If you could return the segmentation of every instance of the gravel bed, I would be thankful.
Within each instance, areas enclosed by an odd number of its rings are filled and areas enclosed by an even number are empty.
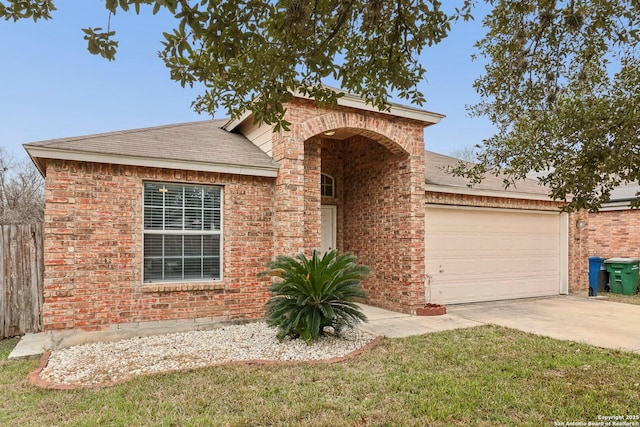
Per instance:
[[[238,325],[233,325],[206,331],[198,331],[133,338],[114,342],[93,343],[71,347],[51,352],[47,366],[40,372],[40,378],[47,382],[60,385],[93,386],[118,382],[143,374],[199,368],[232,361],[316,361],[345,356],[372,341],[376,337],[357,329],[345,329],[338,335],[329,333],[310,345],[299,339],[295,340],[287,339],[281,342],[276,337],[277,328],[269,327],[263,322]]]

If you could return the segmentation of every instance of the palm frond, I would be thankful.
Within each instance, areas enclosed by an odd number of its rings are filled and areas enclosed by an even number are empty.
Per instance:
[[[360,281],[365,279],[370,273],[370,269],[363,265],[359,265],[355,256],[349,253],[338,254],[335,250],[321,254],[315,249],[309,259],[302,252],[294,257],[279,256],[267,264],[268,269],[259,275],[279,278],[269,287],[272,297],[266,306],[268,324],[279,328],[278,338],[282,339],[287,336],[300,337],[309,343],[320,336],[326,326],[332,326],[337,330],[346,327],[355,327],[361,321],[366,322],[367,318],[355,303],[354,299],[367,297],[360,286]]]

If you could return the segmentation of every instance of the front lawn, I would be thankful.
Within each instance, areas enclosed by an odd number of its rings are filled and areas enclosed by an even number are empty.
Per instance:
[[[234,426],[272,425],[337,426],[422,425],[439,426],[462,425],[496,426],[513,425],[552,425],[556,422],[597,422],[601,416],[634,416],[640,414],[640,355],[598,348],[539,337],[500,327],[484,326],[401,339],[384,339],[378,347],[346,362],[332,365],[316,364],[254,366],[250,365],[220,366],[189,372],[142,377],[113,388],[69,391],[42,390],[29,384],[27,376],[37,365],[37,360],[6,361],[6,348],[14,344],[0,343],[0,424],[15,426],[72,425],[175,426],[227,425]]]

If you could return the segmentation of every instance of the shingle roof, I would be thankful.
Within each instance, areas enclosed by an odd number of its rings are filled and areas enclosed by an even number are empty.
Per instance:
[[[432,152],[426,150],[425,157],[425,176],[426,184],[442,187],[442,191],[447,191],[447,188],[469,188],[469,182],[467,178],[454,176],[446,172],[446,168],[450,166],[455,166],[460,160],[455,158]],[[526,179],[517,182],[515,186],[511,186],[505,190],[503,177],[488,174],[485,176],[482,182],[478,184],[474,184],[471,188],[476,190],[480,190],[529,194],[539,196],[548,196],[548,190],[537,181],[532,179]]]
[[[278,164],[241,134],[226,131],[221,127],[229,121],[225,119],[185,123],[65,138],[30,143],[23,145],[43,172],[41,160],[45,158],[56,158],[148,166],[185,168],[195,170],[210,170],[251,175],[276,176],[278,169]],[[463,188],[468,189],[468,182],[465,178],[451,176],[445,169],[456,164],[460,160],[426,150],[426,169],[425,174],[426,184],[439,187],[443,191]],[[539,195],[547,195],[547,190],[532,179],[519,181],[515,187],[510,187],[506,192]],[[489,175],[481,183],[473,186],[474,190],[505,191],[502,178]]]
[[[134,159],[145,159],[148,163],[153,161],[191,163],[202,166],[202,170],[210,170],[212,166],[229,167],[235,170],[261,170],[277,172],[278,164],[242,135],[225,131],[221,127],[229,120],[225,119],[176,124],[147,128],[120,131],[91,135],[57,139],[26,144],[25,149],[34,157],[41,157],[55,153],[73,153],[77,155],[103,157],[107,156],[115,163],[133,164]]]
[[[610,202],[628,201],[633,200],[637,197],[636,195],[640,190],[640,185],[636,182],[632,182],[630,183],[622,184],[616,188],[612,190],[610,198]]]

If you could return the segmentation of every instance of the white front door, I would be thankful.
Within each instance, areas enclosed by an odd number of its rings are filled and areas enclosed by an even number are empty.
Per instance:
[[[328,205],[321,205],[321,252],[324,253],[334,249],[336,249],[336,223],[337,211],[336,206]]]

